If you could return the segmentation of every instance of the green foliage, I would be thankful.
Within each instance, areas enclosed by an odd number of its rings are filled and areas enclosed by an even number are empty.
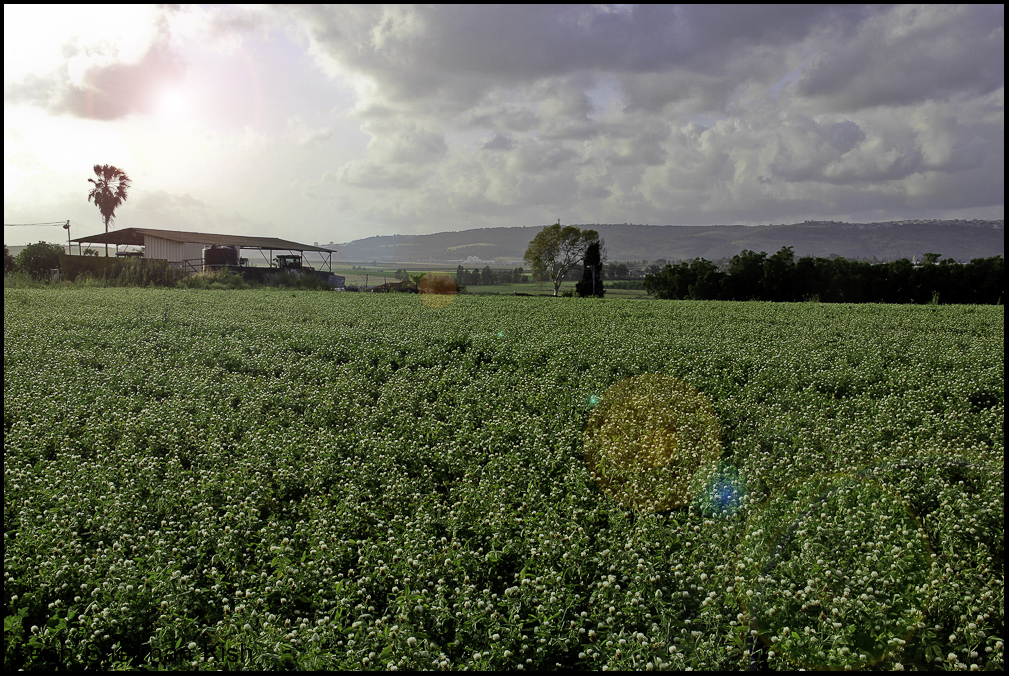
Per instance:
[[[473,286],[486,285],[517,284],[527,283],[529,279],[522,267],[517,267],[511,270],[490,268],[486,266],[482,269],[475,269],[468,272],[461,264],[457,267],[455,279],[458,285],[469,285]]]
[[[1004,309],[999,306],[914,306],[739,303],[557,303],[555,299],[459,296],[435,311],[414,294],[295,294],[266,289],[208,293],[161,289],[49,288],[4,291],[4,544],[5,666],[8,670],[69,668],[425,669],[745,670],[750,664],[750,622],[770,645],[764,656],[770,669],[876,664],[881,669],[1003,669],[1004,661]],[[722,450],[717,472],[690,506],[660,513],[634,513],[615,503],[591,480],[584,459],[583,429],[603,392],[642,372],[672,375],[703,392],[717,414]]]
[[[217,290],[224,289],[243,289],[250,288],[250,284],[244,280],[241,276],[226,269],[219,269],[201,272],[182,278],[177,284],[178,288],[193,289]],[[279,273],[271,277],[282,277],[286,279],[293,279],[295,275],[288,273]]]
[[[88,182],[93,186],[88,196],[89,203],[93,201],[101,213],[107,233],[110,224],[114,221],[115,211],[124,203],[128,196],[128,191],[131,186],[131,180],[123,170],[111,165],[96,165],[92,168],[98,179],[89,178]]]
[[[7,246],[5,244],[4,251],[4,274],[6,275],[16,270],[16,262],[14,258],[11,254]]]
[[[61,245],[42,242],[27,245],[17,256],[15,262],[17,270],[26,274],[36,280],[49,280],[51,276],[51,270],[60,268],[60,257],[65,253]]]
[[[583,276],[576,286],[576,292],[581,297],[592,296],[603,297],[605,293],[602,278],[603,271],[602,242],[594,241],[588,245],[583,261]]]
[[[4,276],[4,288],[42,288],[48,283],[34,278],[26,273],[16,270]]]
[[[269,273],[262,278],[262,282],[250,281],[246,279],[241,275],[228,269],[217,269],[210,271],[206,271],[183,277],[177,282],[177,287],[186,289],[231,290],[249,289],[262,287],[298,290],[333,290],[328,282],[313,274],[288,271]]]
[[[783,247],[773,255],[744,251],[731,259],[726,272],[720,272],[713,263],[703,259],[666,265],[662,270],[645,276],[644,288],[659,299],[800,301],[815,297],[824,302],[868,302],[938,304],[940,296],[946,303],[971,304],[975,303],[994,304],[1001,302],[1004,291],[1004,257],[976,259],[965,265],[948,259],[937,265],[939,254],[926,254],[924,262],[918,267],[906,259],[880,264],[851,261],[838,257],[832,259],[805,257],[795,260],[792,247]]]
[[[554,296],[558,295],[560,285],[569,271],[584,259],[587,248],[593,242],[599,242],[598,232],[590,229],[582,230],[574,226],[562,226],[559,223],[546,227],[536,235],[529,245],[525,253],[525,260],[530,266],[536,280],[550,280],[554,288]]]
[[[327,291],[332,289],[328,282],[313,274],[309,273],[282,272],[265,277],[264,285],[270,287],[299,289],[304,290],[323,290]]]
[[[88,256],[61,256],[61,262],[63,273],[63,280],[87,286],[174,286],[186,277],[185,272],[171,266],[167,260],[149,259],[112,258]]]

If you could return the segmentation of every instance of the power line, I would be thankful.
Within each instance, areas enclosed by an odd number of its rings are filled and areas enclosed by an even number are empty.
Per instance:
[[[57,222],[31,223],[22,223],[12,224],[4,223],[4,227],[27,227],[50,226],[62,226],[67,222],[65,220]]]

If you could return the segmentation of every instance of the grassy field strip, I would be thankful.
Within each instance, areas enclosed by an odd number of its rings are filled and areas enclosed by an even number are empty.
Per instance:
[[[55,288],[4,291],[4,554],[5,668],[606,669],[880,668],[1001,670],[1004,660],[1004,313],[1002,306],[903,306],[685,302],[458,296],[438,310],[410,294]],[[643,448],[660,442],[667,455],[648,455],[648,471],[678,473],[676,500],[657,512],[594,481],[585,459],[587,428],[634,436],[634,422],[608,423],[610,389],[646,373],[652,386],[639,415]],[[706,442],[722,446],[696,467],[683,464],[692,446],[662,411],[690,412],[672,390],[664,404],[661,385],[674,379],[703,398]]]

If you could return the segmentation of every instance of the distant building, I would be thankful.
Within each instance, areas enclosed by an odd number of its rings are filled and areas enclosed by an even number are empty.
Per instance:
[[[215,246],[257,250],[261,253],[267,266],[273,266],[274,252],[297,252],[303,256],[306,251],[322,254],[324,264],[332,271],[332,254],[337,250],[277,238],[220,234],[141,228],[125,228],[106,233],[78,238],[73,242],[93,244],[115,244],[118,254],[120,246],[143,246],[143,258],[166,260],[176,266],[193,272],[204,270],[204,250]]]

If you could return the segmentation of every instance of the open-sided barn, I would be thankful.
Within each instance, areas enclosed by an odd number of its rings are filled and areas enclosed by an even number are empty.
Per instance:
[[[277,238],[141,228],[124,228],[119,230],[73,239],[77,244],[115,244],[117,255],[124,255],[126,251],[120,251],[120,247],[143,247],[143,258],[166,260],[172,264],[190,271],[201,271],[207,268],[242,264],[248,260],[239,256],[233,262],[218,253],[225,249],[230,249],[236,252],[243,250],[257,250],[270,267],[278,265],[273,256],[277,252],[294,252],[303,257],[306,252],[320,253],[324,266],[332,271],[332,255],[336,250]]]

